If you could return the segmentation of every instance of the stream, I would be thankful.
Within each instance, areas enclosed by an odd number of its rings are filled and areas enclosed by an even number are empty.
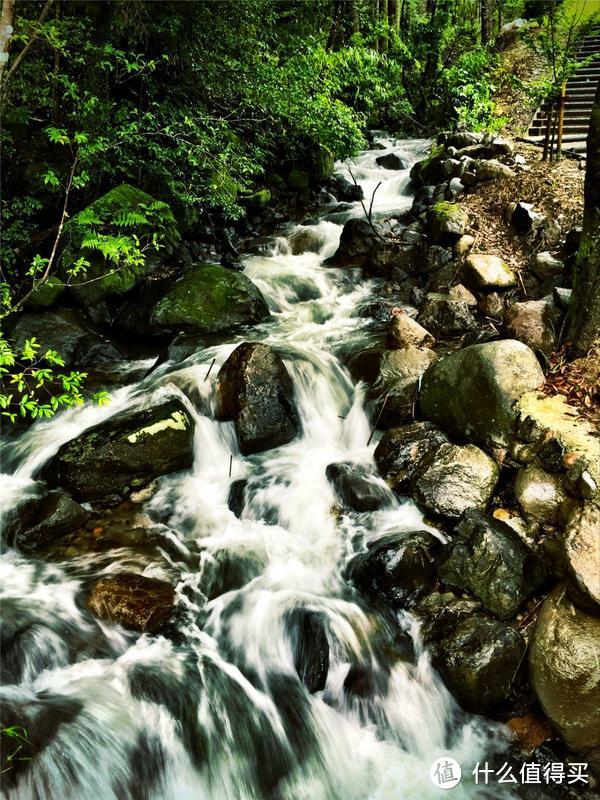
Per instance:
[[[43,560],[7,548],[0,559],[3,636],[12,640],[4,666],[1,702],[19,711],[40,731],[44,745],[16,785],[4,788],[10,800],[396,800],[425,800],[441,796],[430,777],[430,765],[441,755],[453,756],[463,767],[463,781],[453,791],[453,798],[482,797],[485,787],[474,785],[471,769],[504,747],[501,725],[463,713],[441,683],[421,645],[417,622],[408,614],[378,615],[342,577],[345,564],[369,542],[395,531],[429,529],[414,503],[397,499],[377,475],[364,384],[355,385],[344,365],[344,354],[368,346],[374,336],[372,321],[359,311],[374,300],[375,280],[364,279],[358,270],[328,268],[322,263],[336,251],[344,220],[364,214],[360,202],[340,212],[322,206],[310,228],[319,241],[319,251],[292,255],[286,237],[277,238],[270,255],[246,257],[245,271],[267,299],[272,318],[227,342],[196,352],[180,363],[163,362],[141,382],[113,390],[109,406],[76,408],[30,428],[5,454],[0,486],[4,510],[40,491],[32,476],[62,443],[122,410],[149,405],[166,396],[180,395],[196,421],[193,470],[162,477],[143,511],[156,535],[146,547],[133,547],[125,540],[108,551],[76,551],[65,559]],[[302,433],[287,445],[245,458],[238,451],[233,424],[216,422],[213,415],[218,369],[242,340],[271,344],[284,359],[294,383]],[[177,587],[178,611],[176,632],[168,636],[139,635],[97,620],[86,610],[81,596],[92,579],[126,570],[166,580]],[[428,150],[426,140],[395,141],[378,136],[386,150],[364,151],[350,166],[368,201],[379,182],[372,209],[377,217],[398,214],[412,205],[409,169]],[[310,695],[298,677],[294,656],[294,618],[306,612],[323,623],[329,645],[329,666],[325,688]],[[362,465],[388,499],[383,510],[363,513],[332,512],[337,500],[325,473],[328,464],[344,461]],[[241,587],[220,593],[208,591],[223,564],[243,578]],[[247,479],[244,509],[239,519],[227,506],[232,482]],[[383,170],[374,158],[395,151],[410,164],[406,170]],[[367,683],[350,692],[348,674],[352,668]],[[347,165],[337,164],[337,172],[348,176]]]

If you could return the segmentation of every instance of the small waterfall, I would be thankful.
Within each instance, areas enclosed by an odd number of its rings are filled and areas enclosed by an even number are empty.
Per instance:
[[[501,746],[497,726],[462,713],[438,679],[420,642],[418,626],[408,613],[386,619],[374,613],[340,576],[349,558],[371,541],[392,531],[428,528],[412,502],[400,502],[376,476],[364,386],[354,384],[339,355],[369,340],[368,322],[354,313],[371,296],[374,284],[353,270],[331,269],[322,263],[336,251],[344,220],[364,214],[360,203],[289,231],[290,242],[300,232],[310,236],[314,249],[295,255],[287,240],[280,241],[269,256],[247,257],[244,270],[263,292],[273,316],[244,336],[268,343],[281,354],[293,379],[302,434],[285,446],[245,458],[238,451],[233,424],[216,422],[213,415],[218,370],[242,338],[196,352],[182,363],[166,362],[141,382],[115,391],[110,406],[77,408],[35,425],[14,444],[0,483],[3,506],[6,511],[40,491],[32,476],[63,442],[125,408],[148,405],[168,394],[179,393],[196,420],[195,461],[190,472],[163,477],[144,511],[162,526],[161,545],[139,554],[127,546],[48,563],[8,549],[1,555],[4,664],[0,702],[26,724],[38,745],[35,761],[17,783],[5,783],[9,800],[425,800],[440,794],[429,778],[430,763],[445,753],[471,766]],[[95,620],[82,605],[82,594],[89,579],[131,567],[149,576],[166,576],[176,587],[181,614],[173,637],[140,636]],[[353,163],[337,164],[339,175],[354,176],[364,189],[367,207],[374,189],[373,215],[405,211],[411,204],[409,168],[426,151],[427,141],[378,139],[385,149],[363,152]],[[336,513],[334,492],[324,473],[328,465],[342,460],[364,465],[387,498],[384,509],[367,513]],[[329,643],[329,663],[325,685],[311,695],[298,678],[294,658],[292,621],[303,613],[318,621]],[[227,506],[232,482],[244,480],[245,505],[238,518]],[[410,165],[404,170],[384,170],[374,159],[387,152],[397,153]],[[351,670],[368,677],[372,692],[347,691]],[[482,790],[468,779],[454,789],[454,798],[480,798]],[[216,592],[214,578],[225,563],[236,579]]]

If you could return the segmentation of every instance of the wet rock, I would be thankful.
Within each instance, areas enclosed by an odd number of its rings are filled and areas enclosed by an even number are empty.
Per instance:
[[[334,463],[327,466],[326,471],[326,476],[335,489],[336,493],[342,504],[356,511],[361,512],[375,511],[389,504],[390,497],[386,488],[371,478],[357,465],[345,463]]]
[[[364,266],[367,256],[373,247],[380,241],[377,235],[367,221],[361,218],[353,218],[346,222],[342,231],[338,248],[335,254],[325,262],[328,266],[341,267],[360,267]]]
[[[248,483],[247,479],[240,479],[232,482],[228,496],[227,504],[229,509],[234,513],[236,517],[241,518],[245,506],[246,498],[246,488]]]
[[[147,409],[121,413],[87,430],[62,446],[42,472],[49,482],[66,487],[79,500],[95,500],[113,494],[123,495],[150,482],[154,477],[190,467],[193,461],[193,420],[179,399],[170,399]]]
[[[20,506],[17,510],[17,517],[11,526],[16,546],[25,552],[36,551],[44,548],[66,535],[72,533],[84,524],[90,514],[64,491],[58,489],[46,493],[40,497],[28,500],[24,506]]]
[[[528,235],[543,222],[543,216],[533,210],[533,205],[519,200],[512,209],[510,216],[511,225],[518,235]]]
[[[386,431],[383,435],[375,450],[374,457],[380,473],[394,492],[400,493],[408,488],[410,482],[425,457],[439,446],[448,442],[446,435],[435,426],[427,422],[415,422],[411,424]]]
[[[418,260],[416,264],[418,272],[427,274],[436,273],[441,269],[453,261],[453,257],[452,250],[435,244],[430,246],[420,252]]]
[[[158,333],[186,331],[194,333],[216,333],[259,322],[269,316],[267,304],[257,287],[243,274],[214,264],[194,266],[184,273],[150,311],[150,327],[153,332]]]
[[[393,316],[388,326],[387,339],[388,346],[394,349],[399,349],[411,346],[420,347],[432,347],[435,343],[435,338],[421,325],[405,313],[401,311]]]
[[[297,255],[307,252],[318,253],[325,242],[325,237],[314,227],[299,227],[288,238],[292,254]]]
[[[421,186],[425,185],[428,186],[438,184],[445,179],[445,172],[442,164],[446,157],[444,146],[438,146],[433,148],[429,156],[413,165],[410,172],[410,176],[411,180]]]
[[[448,184],[448,187],[446,191],[446,199],[451,202],[455,201],[462,196],[465,190],[465,186],[459,177],[452,177]]]
[[[435,568],[434,557],[441,545],[440,541],[427,531],[403,532],[389,534],[367,545],[367,552],[357,554],[348,564],[346,575],[359,590],[384,602],[395,608],[402,608],[408,606],[432,588],[435,581]]]
[[[86,601],[87,606],[97,617],[111,624],[120,624],[124,627],[136,631],[153,634],[161,632],[172,617],[175,607],[175,592],[171,585],[163,581],[141,575],[125,572],[101,578],[93,584]]]
[[[377,377],[371,388],[370,397],[381,398],[385,403],[379,422],[384,427],[413,419],[414,414],[414,408],[419,381],[426,369],[436,360],[437,356],[429,349],[410,346],[402,349],[384,351],[381,355]]]
[[[477,612],[482,611],[482,605],[479,600],[469,597],[458,597],[450,592],[433,592],[423,597],[420,601],[411,608],[411,613],[421,621],[421,630],[423,641],[426,645],[444,638],[448,633],[460,621],[470,617]]]
[[[218,377],[217,398],[218,405],[217,412],[219,419],[234,421],[239,446],[242,454],[247,455],[283,445],[292,440],[298,434],[299,422],[293,396],[293,384],[285,365],[279,355],[267,345],[247,342],[238,346],[220,369]]]
[[[213,599],[227,592],[240,589],[264,571],[268,561],[267,553],[240,545],[219,549],[211,553],[211,558],[202,576],[202,590],[209,600]]]
[[[432,652],[432,662],[446,685],[464,709],[472,713],[488,714],[504,704],[509,696],[513,677],[517,670],[526,646],[518,630],[499,621],[476,614],[461,621],[436,643]]]
[[[426,457],[417,470],[411,486],[413,499],[423,508],[433,514],[451,519],[460,517],[463,512],[472,508],[485,508],[492,496],[499,476],[499,469],[496,463],[480,449],[473,445],[459,446],[447,443],[442,445]]]
[[[513,177],[515,174],[512,169],[494,158],[489,160],[476,160],[475,170],[476,176],[479,181],[484,181],[495,180],[504,177]]]
[[[378,157],[375,159],[377,164],[385,169],[394,170],[402,170],[408,168],[408,163],[395,153],[390,153]]]
[[[289,173],[287,177],[287,186],[294,191],[307,191],[310,185],[310,175],[307,171],[297,168],[293,168]]]
[[[600,748],[600,661],[598,657],[598,643],[600,639],[600,618],[586,613],[574,606],[567,597],[564,586],[558,586],[546,599],[539,613],[529,648],[529,678],[544,712],[571,749],[597,755]]]
[[[444,548],[439,567],[439,577],[449,586],[468,591],[480,599],[486,609],[503,619],[512,618],[532,592],[539,588],[546,576],[542,562],[529,549],[511,526],[491,516],[475,510],[466,511],[456,528],[451,543]]]
[[[561,273],[564,269],[564,265],[562,261],[554,256],[549,252],[541,252],[534,255],[531,264],[531,270],[536,277],[543,281]]]
[[[294,660],[294,665],[300,679],[310,693],[322,691],[325,687],[329,666],[329,646],[324,617],[319,613],[302,609],[297,609],[287,615],[286,624],[291,641]]]
[[[362,262],[363,267],[369,275],[390,277],[400,283],[406,278],[406,272],[411,271],[418,260],[419,254],[417,247],[410,245],[403,245],[391,247],[380,241],[369,250],[369,252]]]
[[[505,316],[506,327],[511,336],[527,345],[533,349],[539,350],[548,355],[552,353],[556,345],[556,340],[559,324],[559,315],[556,308],[552,302],[546,299],[516,303],[508,307]]]
[[[592,611],[600,614],[600,509],[594,502],[588,502],[574,509],[568,519],[564,535],[564,551],[570,577]]]
[[[466,278],[475,290],[490,291],[496,289],[505,289],[515,286],[517,282],[515,275],[501,258],[493,255],[477,254],[469,254],[465,261]]]
[[[455,336],[476,329],[476,322],[466,301],[453,299],[450,295],[435,293],[428,293],[420,308],[419,323],[429,330],[437,337]]]
[[[359,201],[364,198],[364,193],[362,187],[355,184],[340,175],[335,175],[328,181],[327,186],[333,195],[340,201],[353,202]]]
[[[514,490],[516,498],[525,518],[531,523],[554,525],[558,524],[561,507],[566,499],[566,494],[562,479],[559,475],[547,472],[535,463],[519,470],[515,479]]]
[[[446,148],[454,147],[456,150],[460,150],[466,147],[480,144],[484,138],[484,134],[480,132],[470,131],[463,130],[455,132],[445,137],[444,140]]]
[[[419,397],[419,403],[422,415],[458,438],[470,438],[493,447],[508,445],[513,437],[518,415],[515,403],[522,395],[533,390],[544,382],[544,375],[533,351],[523,344],[513,340],[501,340],[466,347],[441,359],[429,368],[423,376]]]
[[[469,223],[469,218],[468,213],[462,205],[443,201],[435,204],[430,211],[428,217],[428,222],[431,234],[434,241],[438,241],[442,240],[456,242],[465,232]]]
[[[484,316],[501,321],[504,319],[505,302],[502,296],[496,292],[491,292],[482,296],[477,305],[478,311]]]

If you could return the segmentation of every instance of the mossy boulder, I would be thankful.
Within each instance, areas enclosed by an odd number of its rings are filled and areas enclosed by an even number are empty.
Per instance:
[[[443,201],[435,204],[430,211],[428,217],[428,221],[432,237],[436,241],[444,240],[447,241],[451,240],[455,242],[465,233],[469,223],[469,219],[468,212],[460,204]]]
[[[50,484],[66,487],[78,500],[96,500],[112,494],[123,496],[132,490],[144,486],[157,476],[190,467],[193,461],[193,420],[179,399],[170,399],[147,409],[121,413],[87,430],[62,446],[43,471],[43,476]]]
[[[216,333],[259,322],[269,315],[267,304],[257,287],[243,274],[215,264],[195,266],[188,270],[154,306],[150,312],[150,327],[155,333],[185,331],[199,333]]]
[[[433,147],[429,155],[421,161],[414,164],[410,172],[410,178],[419,185],[426,185],[437,184],[441,182],[446,178],[442,164],[446,156],[444,145],[438,145]]]
[[[44,283],[40,285],[32,292],[25,305],[27,309],[35,311],[50,307],[56,302],[66,289],[65,283],[59,278],[55,276],[50,276]]]
[[[271,191],[267,188],[263,188],[244,196],[240,199],[243,205],[252,210],[259,210],[267,206],[271,199]]]
[[[181,238],[171,209],[165,203],[153,211],[157,204],[156,198],[129,184],[121,184],[105,194],[70,219],[65,226],[64,236],[68,244],[61,257],[60,264],[60,278],[70,283],[69,292],[80,304],[88,308],[94,307],[110,296],[123,294],[129,291],[156,266],[158,255],[157,250],[149,249],[142,264],[116,264],[103,257],[99,251],[82,246],[91,233],[102,235],[134,235],[143,241],[150,239],[155,232],[159,235],[161,257],[171,253]],[[68,270],[81,256],[91,263],[87,270],[69,281]],[[147,223],[141,222],[123,227],[121,223],[127,214],[132,215],[138,214],[147,218]]]

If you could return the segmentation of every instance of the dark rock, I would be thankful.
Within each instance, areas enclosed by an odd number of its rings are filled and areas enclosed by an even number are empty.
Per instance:
[[[462,620],[434,645],[432,653],[432,664],[437,669],[446,685],[464,709],[472,713],[488,714],[504,704],[509,696],[513,679],[523,655],[526,645],[518,630],[499,621],[477,614]]]
[[[402,170],[408,168],[408,163],[395,153],[390,153],[375,158],[377,164],[385,169],[394,170]]]
[[[336,198],[340,201],[353,202],[359,201],[364,198],[364,193],[362,187],[356,185],[340,175],[335,175],[327,182],[327,187]]]
[[[468,145],[458,150],[457,157],[468,156],[475,159],[493,159],[497,157],[512,154],[513,148],[510,142],[499,137],[488,137],[480,142]]]
[[[246,498],[246,488],[248,483],[247,479],[240,479],[232,482],[228,496],[227,504],[229,509],[234,513],[236,517],[241,518],[245,506]]]
[[[446,294],[428,293],[420,308],[419,323],[437,337],[442,337],[459,335],[476,328],[476,322],[468,303],[463,300],[456,300]]]
[[[245,275],[215,264],[194,266],[186,271],[155,304],[149,314],[150,329],[156,333],[185,331],[195,333],[213,333],[230,330],[245,325],[257,323],[269,316],[268,307],[260,291]]]
[[[193,421],[179,399],[171,399],[148,409],[121,413],[89,429],[62,446],[44,469],[43,474],[52,483],[67,487],[77,499],[94,500],[113,494],[123,495],[148,483],[157,476],[190,467],[193,461]]]
[[[421,621],[421,634],[426,645],[441,640],[461,621],[471,617],[477,612],[483,611],[481,602],[470,597],[458,597],[450,592],[433,592],[424,597],[411,608],[411,613]]]
[[[566,256],[571,256],[577,253],[581,242],[582,230],[581,228],[575,228],[568,231],[565,237],[564,245],[564,249]]]
[[[468,591],[481,599],[484,607],[504,620],[513,617],[531,593],[540,587],[546,577],[546,571],[540,559],[526,546],[513,528],[501,521],[475,510],[467,510],[456,527],[452,542],[443,550],[438,571],[441,579],[449,586]]]
[[[435,273],[453,261],[453,255],[452,250],[438,245],[431,245],[422,251],[418,260],[417,265],[419,273],[427,273],[425,274]]]
[[[56,350],[65,362],[65,366],[77,368],[90,367],[96,369],[106,364],[113,364],[124,357],[115,345],[95,331],[87,322],[81,313],[74,309],[62,309],[57,311],[51,311],[35,314],[24,313],[20,316],[12,332],[15,348],[21,350],[26,340],[35,337],[38,343],[43,342],[44,352],[48,349]]]
[[[88,512],[84,509],[64,491],[58,489],[49,492],[37,498],[28,500],[24,507],[18,507],[11,533],[15,538],[15,543],[18,548],[26,552],[39,550],[48,546],[65,535],[73,532],[83,525],[89,516]]]
[[[504,300],[500,294],[496,292],[492,292],[484,295],[479,301],[477,306],[478,310],[483,316],[490,317],[497,320],[502,321],[504,317],[505,305]]]
[[[457,150],[461,150],[466,147],[476,145],[481,143],[484,137],[484,133],[464,130],[466,131],[458,131],[444,137],[444,141],[446,148],[454,147]]]
[[[412,245],[389,246],[379,240],[371,249],[363,261],[363,266],[368,275],[389,277],[399,282],[404,281],[407,272],[411,272],[419,261],[420,255],[418,248]]]
[[[289,235],[288,240],[290,244],[292,255],[298,255],[307,252],[318,253],[325,242],[325,237],[320,233],[316,227],[310,226],[303,226],[297,228]]]
[[[293,384],[281,357],[266,344],[245,342],[237,347],[221,368],[218,377],[218,417],[222,420],[233,420],[240,449],[243,454],[247,455],[283,445],[292,440],[298,434],[299,422],[293,398]]]
[[[304,609],[297,609],[287,615],[286,624],[291,641],[295,667],[300,679],[310,693],[323,690],[325,686],[329,667],[329,646],[324,618],[322,614]]]
[[[485,509],[493,494],[499,475],[499,469],[496,463],[485,453],[474,445],[459,446],[447,443],[441,445],[421,462],[411,482],[411,495],[418,505],[434,515],[455,519],[459,518],[467,509],[476,508]]]
[[[357,554],[347,566],[346,575],[362,592],[396,608],[406,607],[432,588],[435,581],[435,571],[434,556],[442,544],[430,533],[425,531],[403,532],[387,534],[382,538],[368,544],[366,552]]]
[[[570,748],[588,754],[589,760],[598,760],[600,753],[600,661],[598,657],[598,643],[600,639],[600,618],[584,612],[573,605],[567,597],[565,587],[559,585],[546,599],[538,615],[529,650],[529,674],[531,683],[546,715]]]
[[[544,383],[544,375],[533,351],[523,344],[513,340],[501,340],[466,347],[441,359],[430,367],[423,376],[419,397],[420,410],[425,419],[432,421],[457,438],[470,438],[493,447],[508,445],[514,436],[518,414],[513,404],[523,395]]]
[[[263,572],[266,566],[266,558],[264,554],[252,549],[239,546],[234,548],[221,548],[212,553],[212,559],[207,563],[206,568],[202,575],[202,590],[209,600],[213,599],[227,592],[238,590]]]
[[[512,211],[510,219],[513,228],[518,235],[526,235],[532,232],[534,228],[538,226],[542,220],[542,215],[534,211],[532,204],[521,201],[517,203]]]
[[[402,427],[393,429],[385,432],[375,450],[374,457],[380,473],[395,493],[400,493],[406,489],[424,458],[441,445],[448,442],[446,435],[433,424],[426,422],[416,422]]]
[[[346,222],[342,231],[338,248],[335,254],[324,263],[329,266],[340,267],[363,267],[368,255],[373,247],[380,241],[377,235],[367,221],[361,218],[352,218]]]
[[[358,465],[345,463],[334,463],[327,466],[325,475],[334,487],[338,497],[343,504],[358,512],[375,511],[389,504],[389,495],[385,488],[369,477]]]
[[[175,610],[175,592],[171,585],[163,581],[141,575],[126,572],[103,577],[93,584],[86,601],[87,607],[98,617],[104,621],[113,624],[120,624],[126,628],[144,633],[156,634],[162,631],[170,620]]]
[[[446,159],[446,154],[443,146],[438,146],[433,148],[429,156],[413,165],[410,172],[410,179],[421,186],[438,184],[445,179],[445,173],[442,162]]]

